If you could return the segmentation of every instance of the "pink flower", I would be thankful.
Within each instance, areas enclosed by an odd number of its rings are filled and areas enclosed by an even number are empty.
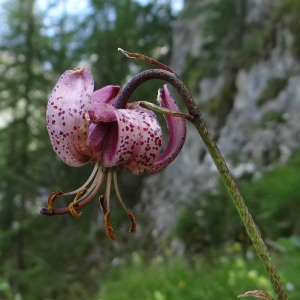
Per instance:
[[[109,200],[111,182],[113,178],[118,198],[132,221],[131,232],[135,232],[135,217],[125,206],[119,192],[117,183],[116,168],[124,168],[135,174],[148,173],[155,173],[161,171],[176,158],[184,143],[186,132],[185,122],[181,117],[165,116],[169,134],[169,140],[165,150],[161,154],[162,142],[162,131],[155,115],[152,111],[133,104],[127,104],[126,108],[114,108],[114,103],[121,90],[118,86],[109,85],[93,92],[94,83],[91,71],[84,68],[77,68],[67,71],[61,76],[51,94],[47,109],[47,127],[53,149],[60,158],[67,164],[74,167],[78,167],[90,162],[95,162],[95,166],[91,175],[84,185],[74,191],[68,193],[56,192],[49,197],[48,204],[48,209],[42,209],[41,214],[52,215],[70,213],[75,217],[80,217],[78,210],[92,200],[99,191],[107,174],[107,184],[105,196],[100,197],[102,208],[105,214],[106,233],[111,239],[115,239],[109,220],[110,209]],[[165,85],[159,92],[160,105],[173,111],[180,111]],[[65,196],[76,195],[74,201],[66,208],[53,209],[54,199],[59,195]]]

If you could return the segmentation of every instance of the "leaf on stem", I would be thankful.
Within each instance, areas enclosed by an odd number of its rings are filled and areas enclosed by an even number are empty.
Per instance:
[[[253,297],[262,299],[267,300],[274,300],[270,295],[263,291],[259,290],[255,290],[253,291],[249,291],[243,294],[238,296],[238,298],[247,297]]]

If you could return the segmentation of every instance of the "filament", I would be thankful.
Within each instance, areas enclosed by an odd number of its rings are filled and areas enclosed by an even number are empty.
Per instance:
[[[111,185],[112,177],[112,173],[113,172],[109,171],[107,177],[106,189],[105,194],[104,203],[106,203],[106,206],[107,212],[110,212],[110,197]]]
[[[106,189],[104,198],[102,197],[100,197],[100,204],[102,209],[104,213],[104,221],[106,232],[106,234],[113,242],[116,238],[113,232],[113,228],[110,222],[110,197],[111,185],[112,177],[112,173],[111,169],[108,173],[107,180]],[[106,210],[105,207],[105,202],[106,204]]]
[[[100,167],[98,162],[96,162],[96,163],[92,171],[92,172],[86,182],[80,187],[73,191],[65,193],[62,194],[65,196],[70,195],[78,193],[84,189],[86,188],[86,187],[91,181],[94,177],[96,173],[97,172],[99,167]]]
[[[115,168],[113,171],[113,175],[114,185],[117,197],[121,205],[127,214],[131,222],[131,226],[129,230],[130,233],[132,233],[136,232],[136,225],[137,225],[135,216],[134,215],[131,211],[129,211],[124,202],[122,199],[119,189],[118,184],[117,174],[117,170]]]
[[[96,195],[101,188],[105,178],[106,174],[106,173],[102,171],[102,170],[98,165],[98,168],[94,169],[99,171],[98,172],[92,176],[89,177],[95,177],[93,182],[90,188],[86,191],[85,188],[77,189],[77,194],[74,200],[77,200],[74,202],[73,200],[73,207],[71,204],[71,210],[76,208],[76,212],[77,211],[82,208],[90,202]],[[65,194],[61,192],[55,192],[50,195],[50,196],[48,200],[48,208],[42,208],[40,212],[42,213],[40,214],[51,216],[71,213],[70,208],[68,207],[59,208],[53,209],[53,205],[55,198],[59,195],[65,196],[67,194]],[[90,178],[89,181],[91,180]]]

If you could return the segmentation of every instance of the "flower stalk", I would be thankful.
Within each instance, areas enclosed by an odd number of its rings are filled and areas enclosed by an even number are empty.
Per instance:
[[[261,260],[265,268],[267,274],[272,284],[274,292],[277,296],[277,300],[287,300],[288,298],[282,282],[274,263],[258,229],[243,199],[219,149],[204,121],[199,110],[193,100],[188,90],[184,84],[179,78],[171,69],[167,70],[164,68],[162,69],[152,69],[141,72],[132,78],[123,89],[115,101],[115,107],[120,108],[125,107],[133,91],[140,85],[146,81],[153,79],[160,79],[166,81],[174,87],[180,96],[186,107],[190,117],[186,118],[195,126],[206,146],[214,162],[240,216],[257,254]],[[160,67],[159,63],[143,55],[137,54],[131,54],[128,52],[125,53],[121,50],[125,55],[131,58],[138,58],[148,62],[158,67]],[[256,295],[256,297],[264,299],[264,298]]]
[[[217,146],[187,88],[172,69],[157,61],[144,55],[119,49],[126,57],[141,59],[159,68],[144,71],[133,77],[122,90],[117,86],[110,85],[94,91],[94,80],[90,70],[83,68],[65,71],[58,81],[49,98],[46,117],[48,131],[53,149],[62,161],[72,167],[79,167],[91,162],[95,163],[94,169],[86,182],[80,187],[70,192],[65,192],[58,191],[51,194],[48,200],[48,207],[41,209],[41,214],[51,216],[65,214],[70,214],[77,218],[81,216],[81,209],[91,201],[97,195],[106,180],[106,187],[105,195],[100,196],[99,202],[104,214],[104,220],[107,236],[112,240],[116,239],[110,220],[110,193],[112,181],[115,187],[117,196],[131,222],[130,233],[136,232],[136,220],[134,214],[128,210],[120,195],[117,179],[117,169],[126,169],[134,174],[148,173],[153,174],[161,171],[171,163],[178,155],[184,143],[186,135],[185,119],[189,120],[197,129],[207,148],[233,201],[256,251],[262,262],[269,277],[278,300],[287,300],[288,298],[278,273],[260,233]],[[174,87],[186,106],[188,114],[181,113],[165,84],[159,91],[158,96],[159,106],[144,101],[140,101],[128,104],[131,95],[142,83],[152,79],[159,79],[165,81]],[[167,124],[169,135],[169,140],[165,149],[161,153],[162,141],[162,131],[153,110],[163,114]],[[54,208],[57,197],[73,196],[74,200],[66,207]],[[267,300],[272,300],[271,296],[262,291],[251,291],[239,296],[244,297],[252,296]],[[141,107],[142,104],[151,110]]]

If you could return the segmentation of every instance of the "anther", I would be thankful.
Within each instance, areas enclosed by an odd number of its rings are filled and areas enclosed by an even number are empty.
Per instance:
[[[48,201],[48,211],[51,213],[53,213],[53,210],[54,202],[57,196],[61,195],[62,194],[64,193],[60,191],[55,191],[57,192],[54,192],[49,196]]]
[[[76,195],[73,202],[76,203],[87,191],[87,189],[83,188],[85,189],[80,190]]]
[[[110,212],[106,212],[104,215],[104,219],[106,231],[106,235],[113,241],[117,240],[116,239],[116,238],[113,232],[113,228],[110,222]]]
[[[70,203],[68,207],[69,207],[69,210],[73,217],[75,218],[79,218],[82,214],[82,212],[78,213],[74,206],[77,205],[79,205],[74,201]]]
[[[128,211],[128,215],[131,221],[131,226],[129,230],[130,233],[135,233],[136,231],[137,224],[135,216],[132,212]]]

